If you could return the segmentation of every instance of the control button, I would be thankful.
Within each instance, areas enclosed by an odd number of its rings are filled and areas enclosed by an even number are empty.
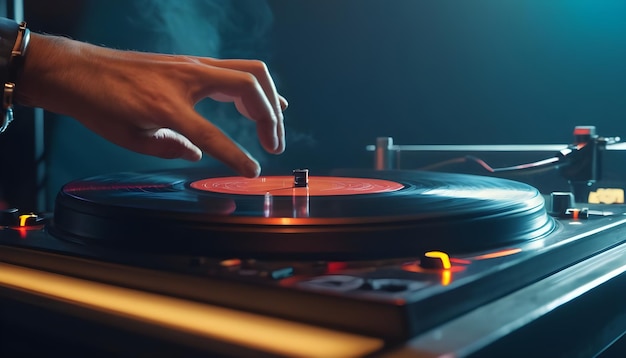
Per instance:
[[[576,208],[573,193],[569,192],[552,192],[551,195],[551,200],[549,214],[558,217],[562,218],[583,219],[587,219],[589,216],[589,212],[588,208]]]
[[[278,280],[290,277],[294,274],[294,268],[292,267],[285,267],[278,269],[270,270],[268,275],[271,279]]]
[[[11,208],[0,211],[0,226],[11,227],[13,228],[18,227],[31,227],[43,225],[45,223],[46,217],[35,213],[23,213],[15,208]]]
[[[266,279],[279,280],[293,276],[295,271],[293,267],[289,266],[273,267],[269,265],[264,265],[247,262],[243,262],[239,259],[230,259],[219,262],[223,273],[235,274],[241,277],[246,277]]]
[[[382,291],[391,292],[400,292],[405,291],[409,288],[406,282],[402,280],[382,279],[370,279],[372,280],[367,280],[361,288],[361,289]]]
[[[32,213],[27,213],[29,214],[25,214],[19,215],[18,220],[18,226],[21,227],[29,227],[41,225],[44,223],[44,218],[36,214]]]
[[[297,283],[301,287],[311,289],[326,291],[344,292],[356,290],[362,287],[365,281],[360,277],[345,275],[328,275],[317,277]]]
[[[309,179],[309,170],[307,169],[295,169],[294,171],[293,169],[294,181],[294,187],[298,188],[299,187],[308,187]]]
[[[420,260],[420,267],[427,269],[451,269],[451,263],[448,254],[440,251],[429,251],[422,256]]]
[[[575,202],[573,193],[569,192],[554,192],[550,194],[551,200],[549,214],[555,216],[561,216],[565,214],[568,209],[575,207]]]
[[[380,278],[378,279],[366,279],[365,283],[359,288],[362,290],[368,290],[380,292],[394,293],[401,292],[410,291],[414,291],[423,287],[427,285],[427,283],[423,282],[402,279],[384,278]]]

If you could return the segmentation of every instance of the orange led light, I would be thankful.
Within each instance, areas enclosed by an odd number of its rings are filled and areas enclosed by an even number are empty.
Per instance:
[[[471,261],[469,260],[457,258],[450,258],[450,262],[456,264],[464,265],[468,265],[471,264]]]
[[[292,218],[284,217],[282,218],[277,218],[277,219],[281,225],[286,225],[288,226],[294,223],[294,220]]]
[[[26,239],[28,231],[29,231],[27,227],[20,227],[16,229],[19,233],[21,239]]]
[[[446,286],[450,284],[452,280],[452,272],[449,270],[445,270],[441,272],[441,282],[442,286]]]
[[[233,267],[240,266],[241,264],[241,260],[236,258],[232,259],[227,259],[220,262],[220,265],[224,267]]]
[[[440,260],[441,260],[443,269],[449,269],[451,268],[451,264],[449,256],[445,253],[440,251],[431,251],[425,253],[425,256],[431,258],[436,258]]]

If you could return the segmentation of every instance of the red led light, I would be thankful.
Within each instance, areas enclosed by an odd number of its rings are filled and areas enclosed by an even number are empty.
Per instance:
[[[574,131],[574,135],[587,135],[592,134],[591,128],[587,127],[576,127]]]
[[[26,239],[27,235],[27,232],[30,230],[26,227],[21,227],[17,228],[18,232],[19,232],[21,240],[22,239]]]
[[[344,269],[347,268],[348,264],[345,262],[328,262],[327,265],[327,272],[330,273],[339,271]]]

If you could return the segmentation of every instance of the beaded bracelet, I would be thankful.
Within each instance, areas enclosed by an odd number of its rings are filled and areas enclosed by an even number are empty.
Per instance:
[[[0,18],[0,85],[2,85],[2,103],[0,121],[0,133],[4,132],[13,119],[13,96],[15,89],[17,76],[22,67],[24,58],[30,38],[30,32],[26,26],[25,22],[18,24],[11,20],[4,18]]]

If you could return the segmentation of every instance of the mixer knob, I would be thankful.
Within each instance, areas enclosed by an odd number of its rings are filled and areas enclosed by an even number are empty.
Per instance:
[[[421,256],[419,266],[425,269],[450,269],[451,265],[449,257],[446,253],[439,251],[430,251]]]
[[[32,227],[41,225],[45,224],[46,216],[34,213],[25,213],[15,208],[0,210],[0,226],[9,227]]]
[[[23,227],[34,227],[39,226],[44,224],[46,220],[45,216],[34,213],[25,213],[27,214],[22,214],[18,216],[18,225],[16,226]]]

